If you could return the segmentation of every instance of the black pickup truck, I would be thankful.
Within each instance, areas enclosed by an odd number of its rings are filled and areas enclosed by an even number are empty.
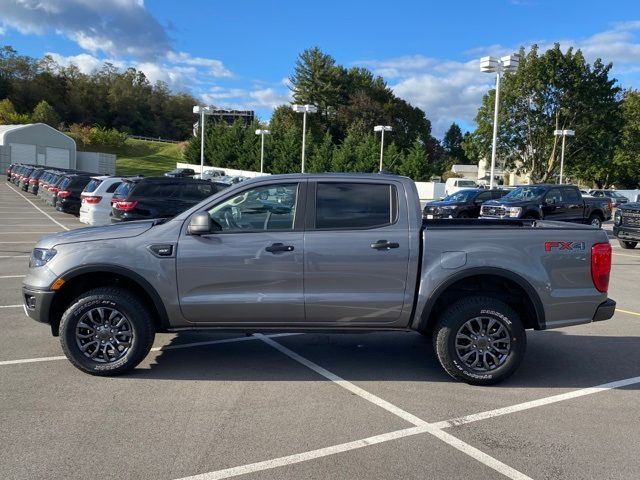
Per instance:
[[[613,232],[615,237],[618,238],[621,247],[625,249],[634,249],[640,241],[640,203],[626,203],[616,210],[614,218],[614,223]]]
[[[583,197],[578,187],[570,185],[540,184],[519,186],[500,199],[485,202],[482,206],[479,218],[504,218],[543,219],[588,224],[600,227],[603,221],[610,220],[612,215],[612,204],[610,198],[595,198]]]

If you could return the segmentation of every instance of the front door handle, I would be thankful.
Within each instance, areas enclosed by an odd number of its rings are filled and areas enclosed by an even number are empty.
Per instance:
[[[289,252],[294,251],[294,246],[290,245],[285,245],[282,243],[274,243],[271,245],[266,247],[265,249],[266,251],[271,253],[284,252]]]
[[[376,242],[371,244],[370,246],[372,249],[383,250],[387,250],[393,248],[399,248],[399,244],[396,242],[389,242],[386,240],[379,240]]]

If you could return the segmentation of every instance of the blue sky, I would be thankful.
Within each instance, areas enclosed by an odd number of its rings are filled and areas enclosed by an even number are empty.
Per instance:
[[[614,74],[624,88],[640,88],[640,6],[637,1],[555,1],[539,0],[427,1],[412,0],[389,2],[351,0],[315,2],[287,1],[179,0],[0,0],[0,44],[11,45],[23,54],[39,57],[48,52],[61,64],[75,63],[87,73],[107,60],[122,68],[133,66],[142,70],[152,81],[164,80],[175,90],[186,90],[219,107],[256,109],[260,117],[267,120],[273,107],[289,101],[287,82],[297,56],[305,47],[318,46],[346,66],[364,66],[383,75],[396,94],[424,110],[433,123],[434,135],[440,136],[453,120],[467,128],[473,128],[473,118],[483,94],[493,83],[491,76],[479,73],[478,58],[484,55],[503,55],[537,42],[543,49],[559,41],[563,47],[581,47],[591,62],[597,57],[614,63]]]

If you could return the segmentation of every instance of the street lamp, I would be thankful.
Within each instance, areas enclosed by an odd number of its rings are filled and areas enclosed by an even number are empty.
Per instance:
[[[205,114],[212,112],[211,111],[211,107],[207,106],[201,106],[197,105],[193,107],[193,113],[201,115],[200,116],[201,139],[200,166],[200,174],[202,175],[204,168],[204,148]]]
[[[384,135],[385,131],[389,131],[388,132],[392,131],[392,127],[390,126],[378,125],[374,127],[374,132],[381,132],[381,141],[380,160],[380,164],[379,171],[382,171],[383,167],[383,161],[384,139]]]
[[[298,113],[303,113],[303,123],[302,146],[302,155],[301,172],[305,174],[305,148],[306,126],[306,119],[307,113],[316,113],[318,108],[314,105],[308,105],[292,105],[292,110]]]
[[[488,56],[480,58],[480,70],[484,73],[496,73],[496,88],[494,112],[494,119],[492,145],[491,165],[490,174],[490,189],[492,189],[494,184],[495,161],[496,153],[498,122],[499,98],[499,91],[501,75],[505,72],[511,72],[517,70],[519,62],[518,56],[513,55],[509,55],[499,58]]]
[[[257,129],[255,132],[256,135],[260,135],[261,137],[261,150],[260,173],[264,173],[264,139],[265,135],[269,135],[271,133],[270,130],[264,129]]]
[[[566,130],[554,130],[554,136],[562,136],[561,159],[561,163],[559,180],[559,184],[562,184],[563,178],[564,155],[565,149],[565,140],[567,136],[575,136],[575,130],[564,129]]]

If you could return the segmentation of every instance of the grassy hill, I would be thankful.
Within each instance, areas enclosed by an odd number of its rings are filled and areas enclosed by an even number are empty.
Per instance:
[[[117,154],[116,171],[117,175],[127,176],[139,174],[147,176],[157,176],[175,168],[177,162],[183,161],[181,152],[178,144],[132,139],[127,139],[124,146],[120,148],[96,147],[94,151],[98,151]],[[92,147],[80,147],[79,150],[91,151]]]

